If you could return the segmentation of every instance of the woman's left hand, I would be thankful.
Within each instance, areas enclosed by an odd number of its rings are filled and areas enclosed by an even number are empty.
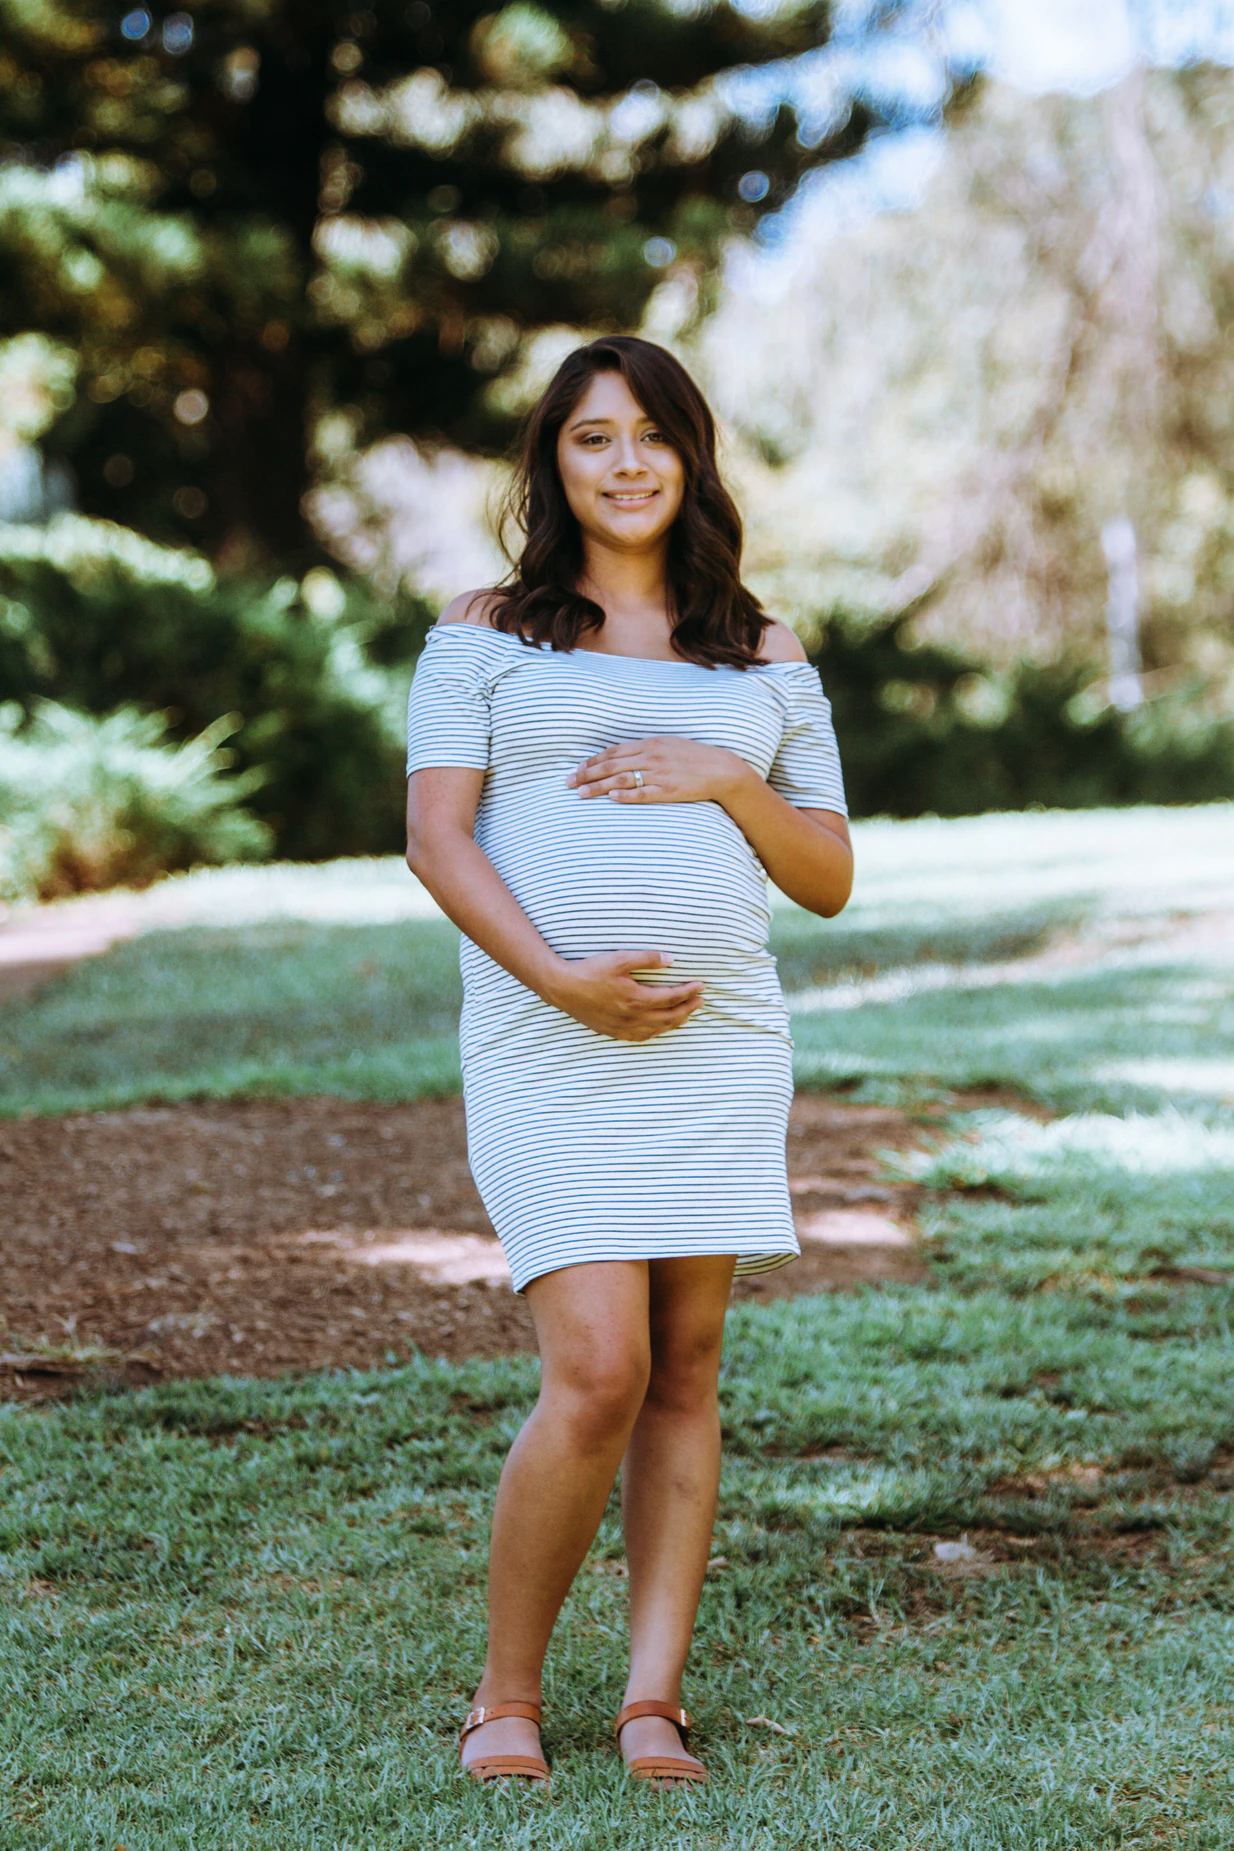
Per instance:
[[[723,802],[744,779],[754,775],[747,761],[734,752],[682,738],[669,736],[648,738],[616,745],[587,759],[566,780],[584,798],[607,796],[616,802]]]

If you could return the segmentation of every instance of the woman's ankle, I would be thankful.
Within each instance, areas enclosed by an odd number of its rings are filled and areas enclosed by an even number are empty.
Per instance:
[[[676,1708],[682,1707],[680,1694],[682,1679],[679,1675],[651,1667],[644,1669],[632,1670],[622,1700],[623,1707],[631,1703],[653,1700],[666,1703]]]
[[[472,1707],[490,1706],[514,1702],[540,1705],[542,1701],[540,1679],[521,1674],[486,1670],[476,1689]]]

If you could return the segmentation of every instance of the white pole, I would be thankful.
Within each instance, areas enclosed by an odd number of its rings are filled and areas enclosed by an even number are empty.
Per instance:
[[[1129,518],[1121,516],[1107,521],[1102,527],[1101,538],[1108,571],[1107,633],[1110,703],[1122,711],[1133,710],[1143,703],[1138,625],[1138,578],[1135,528]]]

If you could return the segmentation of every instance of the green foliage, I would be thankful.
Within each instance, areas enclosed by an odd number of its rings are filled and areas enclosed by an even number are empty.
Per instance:
[[[230,729],[225,722],[178,746],[168,744],[160,717],[125,708],[99,721],[51,703],[41,703],[29,725],[15,704],[0,710],[0,901],[47,899],[120,885],[138,885],[196,864],[261,858],[270,849],[269,831],[241,807],[260,774],[225,776],[229,755],[217,748]]]
[[[1128,715],[1086,699],[1092,670],[1068,663],[1043,667],[1025,663],[998,674],[964,653],[911,641],[911,615],[863,627],[841,617],[830,619],[815,657],[834,711],[851,808],[856,815],[951,816],[1042,806],[1079,809],[1122,803],[1204,803],[1234,796],[1234,717],[1210,710],[1200,686],[1177,690]]]
[[[271,828],[280,853],[304,858],[398,848],[404,799],[402,717],[406,672],[391,672],[419,648],[430,616],[424,607],[408,599],[386,607],[355,583],[344,586],[323,568],[271,583],[219,579],[201,556],[157,545],[113,524],[64,515],[46,526],[0,528],[0,699],[30,701],[46,695],[99,715],[127,702],[166,712],[180,736],[196,733],[228,714],[235,718],[232,748],[240,770],[261,773],[247,785],[251,809]]]
[[[860,99],[838,109],[820,138],[785,109],[756,124],[741,118],[721,80],[741,68],[808,51],[828,37],[827,0],[757,11],[727,3],[689,8],[663,0],[554,0],[496,8],[482,0],[430,7],[383,0],[360,12],[338,0],[236,0],[160,17],[83,0],[3,0],[0,138],[30,155],[0,173],[0,335],[39,329],[82,355],[82,396],[51,441],[74,460],[85,508],[165,539],[190,535],[215,559],[309,563],[312,547],[301,513],[314,421],[334,405],[352,410],[362,439],[388,428],[489,447],[506,439],[511,414],[492,386],[517,372],[529,339],[545,326],[634,326],[668,263],[706,271],[726,237],[784,201],[804,172],[861,144],[873,113]],[[739,196],[739,179],[754,166],[767,180],[757,205]]]

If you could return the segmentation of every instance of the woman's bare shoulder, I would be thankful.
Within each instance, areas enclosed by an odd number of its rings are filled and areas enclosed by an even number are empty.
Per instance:
[[[765,631],[759,647],[759,654],[771,662],[780,663],[807,662],[805,649],[796,634],[785,624],[772,620]]]
[[[480,588],[461,593],[449,602],[436,621],[441,625],[468,624],[475,626],[490,627],[492,615],[500,600],[500,595],[495,588]]]

